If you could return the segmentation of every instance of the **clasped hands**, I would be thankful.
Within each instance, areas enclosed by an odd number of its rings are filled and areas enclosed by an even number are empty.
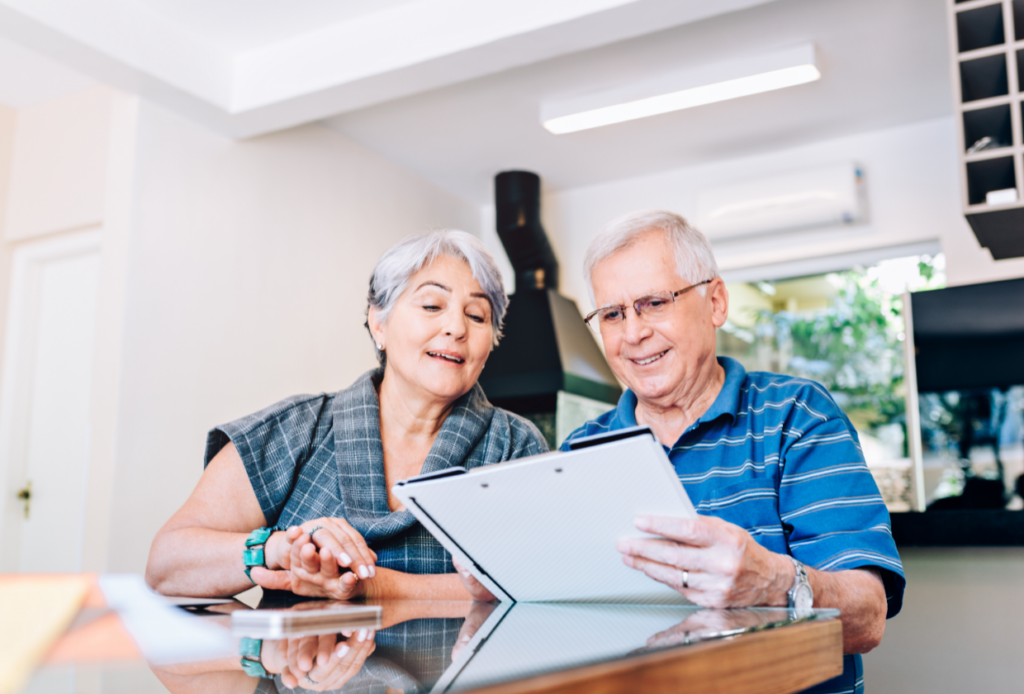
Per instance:
[[[252,579],[263,588],[288,591],[304,596],[348,600],[367,595],[367,581],[377,576],[377,555],[367,545],[362,535],[342,518],[320,518],[270,534],[265,547],[266,568],[254,567],[251,572]]]
[[[332,634],[283,640],[265,640],[262,647],[261,662],[268,673],[281,675],[282,683],[290,689],[302,688],[306,690],[323,691],[340,689],[361,669],[367,659],[375,650],[374,631],[370,629],[360,629],[355,631],[344,631],[340,634]]]
[[[267,589],[290,591],[298,595],[339,600],[350,600],[361,597],[373,598],[373,580],[377,575],[377,555],[367,545],[363,536],[342,518],[321,518],[271,534],[265,546],[265,557],[267,568],[254,567],[250,574],[254,582]],[[473,600],[485,602],[495,600],[494,596],[462,567],[455,563],[461,582]]]
[[[759,545],[747,531],[736,525],[715,517],[679,518],[642,516],[635,519],[635,527],[658,537],[639,537],[622,540],[617,545],[625,564],[675,589],[696,605],[713,608],[764,606],[785,606],[789,603],[787,594],[795,579],[795,570],[790,560]]]

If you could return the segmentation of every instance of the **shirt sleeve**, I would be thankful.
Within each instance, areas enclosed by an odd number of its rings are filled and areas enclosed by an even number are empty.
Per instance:
[[[229,442],[233,443],[242,460],[251,484],[268,525],[275,524],[292,491],[300,469],[311,453],[313,441],[328,398],[323,395],[312,396],[306,395],[286,399],[256,413],[212,429],[208,435],[204,467]]]
[[[901,610],[905,581],[904,571],[891,533],[891,523],[888,511],[865,461],[853,426],[834,402],[819,395],[797,404],[798,415],[788,426],[788,436],[782,452],[782,471],[779,489],[779,513],[792,555],[809,566],[822,571],[835,571],[867,567],[880,569],[886,592],[888,617],[895,616]]]

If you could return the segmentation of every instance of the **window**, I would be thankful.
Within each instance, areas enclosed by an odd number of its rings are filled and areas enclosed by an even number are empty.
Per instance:
[[[718,354],[735,358],[749,370],[774,371],[813,380],[825,385],[856,428],[867,462],[891,511],[910,510],[912,466],[908,453],[905,408],[902,292],[945,287],[944,256],[914,256],[883,261],[877,265],[800,278],[729,284],[730,319],[719,332]]]

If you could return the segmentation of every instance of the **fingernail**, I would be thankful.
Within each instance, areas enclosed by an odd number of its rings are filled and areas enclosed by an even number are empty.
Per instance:
[[[370,576],[371,578],[375,577],[376,572],[375,571],[375,566],[371,565],[369,568]]]
[[[628,553],[630,549],[629,543],[625,541],[619,541],[616,546],[617,551],[624,554]]]
[[[360,629],[357,636],[357,641],[361,642],[365,641],[367,634],[367,630],[365,629]]]
[[[369,578],[369,573],[365,565],[359,565],[358,570],[359,576],[364,579]]]
[[[635,525],[638,529],[645,530],[649,529],[651,525],[651,519],[646,516],[637,516],[634,521]]]
[[[347,566],[352,562],[351,557],[344,552],[339,552],[338,558],[341,564]]]
[[[335,651],[335,657],[340,659],[344,657],[348,653],[350,649],[348,645],[343,644]]]

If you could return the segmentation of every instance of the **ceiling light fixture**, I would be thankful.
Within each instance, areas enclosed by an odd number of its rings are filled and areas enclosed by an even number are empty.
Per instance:
[[[558,101],[545,102],[541,108],[541,122],[546,129],[555,134],[565,134],[784,88],[818,80],[821,76],[816,64],[814,44],[805,44],[800,46],[771,54],[665,75],[630,86]]]

